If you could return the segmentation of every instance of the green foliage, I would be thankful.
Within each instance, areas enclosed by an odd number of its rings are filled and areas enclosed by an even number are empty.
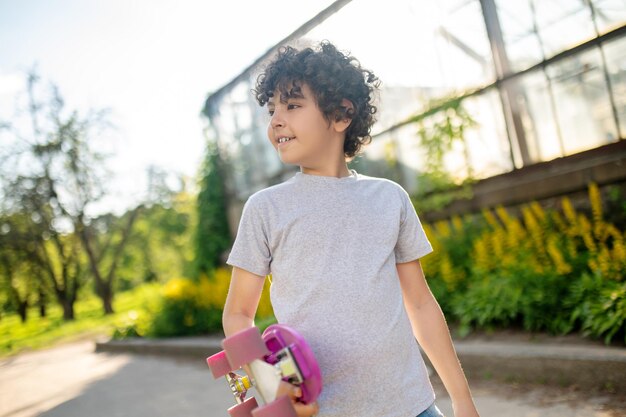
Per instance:
[[[222,314],[230,283],[231,269],[219,267],[210,276],[202,275],[198,281],[185,278],[176,278],[169,280],[163,288],[158,307],[153,315],[153,319],[145,335],[161,337],[188,335],[193,335],[222,332]],[[257,310],[256,324],[263,329],[275,321],[269,298],[269,280],[266,280]]]
[[[164,283],[168,277],[175,276],[189,271],[193,252],[192,235],[195,229],[194,196],[184,190],[171,194],[169,199],[147,207],[137,221],[119,267],[118,289],[125,290],[140,285],[145,282],[157,282]]]
[[[222,311],[216,308],[202,308],[196,305],[182,302],[164,299],[159,313],[155,318],[152,324],[151,330],[149,335],[156,337],[170,337],[188,335],[195,335],[215,333],[221,331],[221,323]]]
[[[0,321],[0,356],[12,355],[23,351],[48,347],[56,343],[75,340],[88,336],[103,335],[111,334],[115,328],[119,327],[130,318],[134,317],[137,322],[149,317],[158,299],[160,286],[153,284],[140,286],[130,291],[119,293],[114,302],[115,309],[117,313],[113,315],[103,315],[100,301],[96,296],[85,294],[76,304],[76,319],[70,322],[63,320],[63,310],[57,306],[50,306],[47,317],[38,317],[34,308],[29,315],[29,319],[26,323],[22,323],[16,314],[5,314]]]
[[[585,335],[597,338],[604,338],[605,343],[609,343],[614,338],[626,342],[626,282],[619,282],[603,279],[600,273],[592,274],[585,273],[571,285],[571,292],[564,303],[573,311],[570,317],[572,327],[580,328]]]
[[[259,328],[260,332],[264,332],[266,328],[270,326],[277,323],[277,319],[272,315],[272,316],[267,317],[257,320],[255,320],[255,326]]]
[[[164,337],[213,333],[221,330],[221,320],[222,312],[220,308],[205,299],[202,286],[191,280],[183,278],[177,278],[171,280],[165,285],[161,294],[160,304],[151,324],[149,332],[149,336]]]
[[[562,299],[566,294],[566,286],[562,277],[550,273],[543,275],[537,274],[522,266],[517,269],[503,270],[498,273],[492,273],[481,276],[472,276],[473,281],[465,293],[455,295],[454,310],[454,315],[459,319],[461,332],[466,334],[472,327],[487,328],[521,327],[529,331],[548,331],[554,333],[562,333],[570,329],[568,319],[571,312],[562,308]]]
[[[562,210],[545,210],[535,202],[520,207],[520,217],[510,215],[503,207],[483,211],[482,216],[474,215],[423,225],[434,248],[434,253],[422,260],[431,288],[449,319],[459,324],[461,334],[466,334],[474,328],[488,329],[513,326],[530,331],[545,331],[557,334],[580,332],[588,337],[603,338],[607,344],[614,340],[626,341],[626,234],[604,219],[600,193],[596,184],[589,184],[590,211],[586,213],[576,212],[567,198],[562,198]]]
[[[418,175],[417,180],[419,192],[411,197],[416,209],[421,212],[436,211],[448,206],[454,201],[472,198],[473,194],[472,186],[476,181],[472,178],[466,178],[457,184],[446,172],[426,172]]]
[[[416,124],[420,147],[425,153],[423,172],[418,175],[418,194],[414,196],[414,202],[418,210],[423,211],[437,210],[447,206],[455,200],[472,198],[473,173],[469,164],[464,175],[452,175],[445,169],[445,157],[457,144],[465,148],[465,132],[469,129],[476,126],[477,122],[465,109],[462,104],[462,97],[452,97],[438,100],[430,103],[426,111],[414,117],[409,121]]]
[[[224,189],[222,181],[221,168],[217,145],[213,141],[209,141],[205,158],[200,176],[200,190],[197,201],[198,225],[196,232],[195,265],[194,278],[198,278],[202,274],[209,274],[221,264],[220,255],[230,247],[231,239],[227,215]]]
[[[426,151],[425,172],[444,173],[444,159],[446,154],[451,151],[456,143],[460,143],[464,145],[464,135],[466,130],[477,125],[477,123],[465,109],[462,105],[462,98],[452,98],[439,100],[430,104],[428,108],[437,109],[436,112],[428,111],[413,120],[418,126],[418,135],[420,142],[420,146]]]

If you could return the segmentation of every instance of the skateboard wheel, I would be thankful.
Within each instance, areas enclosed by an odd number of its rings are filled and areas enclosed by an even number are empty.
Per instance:
[[[238,369],[244,365],[249,363],[256,359],[261,359],[270,353],[265,344],[259,332],[258,328],[252,327],[241,331],[223,340],[222,345],[229,363],[232,365],[233,369]]]
[[[249,397],[251,398],[246,399],[243,403],[236,405],[228,409],[229,416],[234,417],[252,417],[252,411],[258,407],[257,400],[253,397]]]
[[[281,396],[274,401],[265,405],[259,407],[252,411],[252,417],[297,417],[297,413],[296,413],[290,400],[288,396]]]
[[[224,376],[233,370],[228,360],[224,351],[221,351],[207,358],[207,363],[215,379],[217,379]]]

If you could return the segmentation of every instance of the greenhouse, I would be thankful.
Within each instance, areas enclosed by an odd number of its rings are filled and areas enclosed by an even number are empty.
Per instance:
[[[507,206],[584,192],[592,180],[601,186],[622,183],[626,178],[626,36],[626,8],[620,0],[549,0],[545,1],[449,0],[435,2],[355,0],[334,2],[264,54],[230,82],[207,97],[204,112],[208,119],[207,137],[215,142],[222,161],[231,228],[234,232],[243,203],[253,192],[288,179],[299,167],[284,165],[265,135],[268,119],[265,110],[257,105],[251,92],[262,64],[282,45],[305,45],[327,38],[340,48],[354,54],[365,68],[373,69],[382,82],[372,143],[348,165],[365,174],[390,178],[403,185],[410,193],[437,193],[437,177],[455,186],[473,183],[472,192],[422,214],[432,220],[500,204]],[[441,158],[433,156],[432,147],[443,150]]]

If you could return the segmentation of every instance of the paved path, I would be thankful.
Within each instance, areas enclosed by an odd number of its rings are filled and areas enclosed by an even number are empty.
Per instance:
[[[223,381],[214,381],[203,361],[127,354],[94,353],[94,342],[79,342],[43,351],[28,353],[0,361],[0,417],[162,417],[227,417],[225,409],[231,405],[231,398]],[[535,391],[524,393],[506,386],[478,382],[472,389],[482,417],[613,417],[626,415],[614,410],[606,410],[605,400],[598,398],[582,401],[576,399],[577,395],[552,389],[550,393]],[[439,396],[439,406],[448,417],[452,416],[449,400],[443,395],[440,384],[433,380]]]
[[[213,380],[205,364],[187,360],[123,354],[94,353],[94,342],[81,342],[44,351],[25,354],[0,362],[0,417],[29,417],[33,416],[58,417],[129,417],[220,416],[219,410],[224,410],[231,405],[227,386]]]

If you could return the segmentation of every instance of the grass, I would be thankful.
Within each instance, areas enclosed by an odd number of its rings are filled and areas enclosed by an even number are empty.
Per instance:
[[[75,304],[75,321],[64,321],[62,317],[62,309],[57,305],[49,304],[47,317],[39,317],[38,309],[34,308],[29,311],[27,323],[22,323],[18,315],[14,314],[3,316],[0,321],[0,357],[10,356],[28,350],[40,349],[52,346],[59,343],[78,340],[88,337],[93,337],[105,335],[110,336],[118,326],[123,325],[130,320],[136,320],[137,315],[143,315],[153,304],[157,300],[161,286],[157,284],[146,284],[132,290],[117,294],[114,299],[113,305],[115,313],[111,315],[104,315],[100,299],[95,296],[91,296],[79,301]]]

